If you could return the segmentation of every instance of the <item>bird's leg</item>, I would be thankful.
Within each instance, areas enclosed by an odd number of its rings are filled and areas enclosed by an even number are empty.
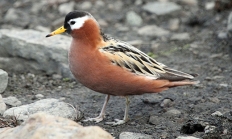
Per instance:
[[[120,125],[125,123],[129,120],[128,115],[130,101],[128,97],[126,96],[125,95],[126,101],[126,105],[125,112],[123,120],[115,119],[115,122],[106,122],[106,124],[109,124],[115,126]]]
[[[107,95],[105,98],[105,100],[101,111],[98,117],[92,118],[87,118],[86,120],[82,120],[85,122],[90,121],[95,121],[96,123],[100,122],[104,119],[106,106],[110,98],[110,95]]]

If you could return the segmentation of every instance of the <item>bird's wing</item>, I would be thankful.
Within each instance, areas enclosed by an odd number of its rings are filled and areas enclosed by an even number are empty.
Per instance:
[[[160,79],[177,80],[190,79],[194,78],[192,75],[188,74],[169,68],[163,64],[158,62],[154,59],[150,57],[149,56],[138,49],[134,47],[127,43],[112,39],[111,39],[107,41],[106,46],[99,48],[99,51],[109,58],[112,63],[125,69],[133,73],[138,75],[142,75],[148,77],[152,79]]]

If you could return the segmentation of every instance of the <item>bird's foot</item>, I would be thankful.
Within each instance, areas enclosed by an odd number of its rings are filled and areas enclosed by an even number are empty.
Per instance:
[[[97,116],[99,117],[92,118],[88,118],[84,120],[83,121],[83,122],[94,121],[96,123],[97,123],[101,122],[104,118],[104,116]]]
[[[124,124],[129,120],[123,120],[115,119],[115,122],[107,122],[104,124],[115,126]]]

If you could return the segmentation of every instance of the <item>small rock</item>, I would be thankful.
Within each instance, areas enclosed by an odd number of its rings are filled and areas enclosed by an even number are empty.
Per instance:
[[[166,30],[155,25],[148,25],[146,26],[145,26],[141,28],[138,30],[138,34],[141,35],[155,37],[161,37],[166,36],[170,34],[170,32]]]
[[[157,15],[161,15],[170,14],[177,11],[181,10],[181,7],[175,3],[171,2],[149,2],[143,6],[142,9],[151,13],[153,13]]]
[[[4,115],[3,114],[6,109],[6,104],[5,104],[1,95],[0,93],[0,115]]]
[[[169,110],[163,114],[170,117],[174,117],[173,116],[175,117],[181,115],[181,112],[179,110],[175,109],[170,109],[172,110]]]
[[[171,19],[169,22],[169,29],[173,31],[175,31],[179,29],[180,21],[178,18],[174,18],[176,19]]]
[[[3,100],[5,103],[6,104],[14,107],[19,106],[21,105],[21,101],[19,101],[16,97],[10,96],[6,98],[3,98]]]
[[[79,5],[82,10],[88,10],[92,8],[92,3],[89,1],[85,1]]]
[[[213,1],[211,2],[206,2],[205,7],[206,10],[212,10],[215,6],[215,2]]]
[[[52,77],[54,80],[58,80],[62,78],[62,76],[58,74],[53,74]]]
[[[8,84],[8,73],[1,69],[0,70],[0,94],[4,92]]]
[[[216,97],[209,97],[209,100],[214,103],[219,103],[221,101]]]
[[[219,32],[218,34],[218,38],[221,39],[227,39],[227,32]]]
[[[129,11],[126,15],[126,20],[127,24],[129,24],[133,26],[138,26],[142,25],[143,21],[141,17],[136,13],[133,11]]]
[[[40,112],[32,115],[28,118],[29,119],[19,126],[12,128],[4,128],[4,129],[0,131],[1,132],[0,137],[2,139],[17,139],[15,138],[22,139],[113,139],[113,137],[108,133],[99,127],[97,126],[90,126],[84,127],[75,122],[71,120],[60,117],[50,115]]]
[[[81,112],[80,112],[72,107],[68,104],[63,102],[56,99],[43,99],[41,100],[40,100],[30,104],[19,106],[21,107],[14,107],[9,109],[5,111],[3,115],[4,117],[8,116],[12,116],[17,115],[19,121],[20,120],[25,120],[31,115],[38,112],[44,112],[48,114],[49,114],[66,118],[73,120],[78,119],[81,117]]]
[[[163,107],[168,107],[173,104],[171,103],[174,102],[170,99],[165,99],[161,102],[160,106]]]
[[[224,88],[228,88],[229,85],[225,83],[221,83],[220,85],[219,83],[219,86]]]
[[[222,116],[223,114],[219,111],[217,111],[211,114],[213,116]]]
[[[34,96],[38,99],[40,99],[44,98],[44,95],[40,94],[38,94]]]
[[[119,135],[119,139],[153,139],[153,136],[145,134],[138,133],[128,132],[123,132]]]
[[[108,7],[110,10],[121,11],[124,5],[125,4],[121,1],[114,1],[114,2],[109,4]]]
[[[179,136],[175,139],[199,139],[201,138],[197,138],[192,136]]]
[[[198,0],[180,0],[181,3],[191,6],[197,6],[198,4]]]
[[[10,10],[9,8],[4,17],[4,21],[8,22],[17,20],[18,18],[16,10],[14,8],[10,8]]]
[[[157,125],[160,124],[160,117],[158,116],[150,116],[149,121],[149,123],[153,125]]]
[[[74,1],[69,1],[71,2],[60,4],[62,5],[59,5],[58,9],[60,14],[65,15],[71,11],[75,10],[74,9],[75,3]]]
[[[189,33],[180,33],[172,35],[171,40],[180,40],[178,41],[189,40],[190,38],[190,37]]]
[[[211,133],[213,133],[215,131],[216,127],[211,125],[207,125],[204,130],[206,134]]]

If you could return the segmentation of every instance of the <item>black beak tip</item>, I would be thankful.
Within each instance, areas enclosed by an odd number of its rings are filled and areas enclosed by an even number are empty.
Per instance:
[[[52,36],[53,35],[49,34],[47,35],[45,36],[48,37]]]

